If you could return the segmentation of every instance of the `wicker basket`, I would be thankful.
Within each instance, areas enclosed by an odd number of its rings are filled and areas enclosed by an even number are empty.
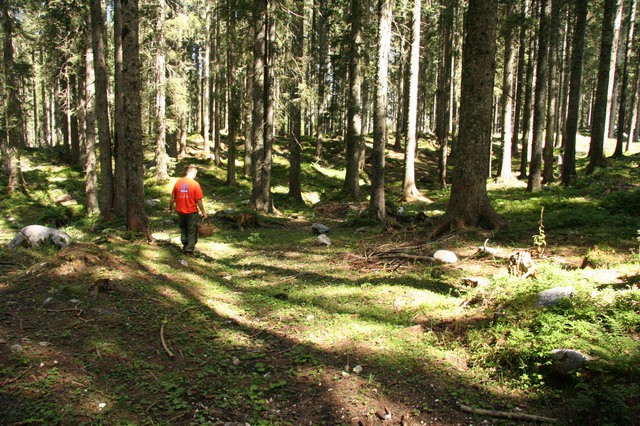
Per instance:
[[[202,237],[208,237],[212,235],[214,233],[215,229],[214,225],[209,221],[207,220],[199,225],[198,228],[198,235]]]

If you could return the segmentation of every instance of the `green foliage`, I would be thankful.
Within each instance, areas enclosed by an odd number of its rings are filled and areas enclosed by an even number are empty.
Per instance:
[[[621,190],[612,192],[605,196],[600,203],[600,205],[611,213],[635,216],[640,216],[640,189],[634,190]]]

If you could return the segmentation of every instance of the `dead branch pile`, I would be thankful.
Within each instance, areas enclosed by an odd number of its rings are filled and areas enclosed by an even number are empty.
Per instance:
[[[430,262],[435,259],[425,253],[426,248],[420,245],[413,245],[408,242],[403,243],[389,243],[376,246],[365,246],[360,253],[347,253],[347,259],[352,269],[362,271],[396,271],[401,268],[420,262]]]

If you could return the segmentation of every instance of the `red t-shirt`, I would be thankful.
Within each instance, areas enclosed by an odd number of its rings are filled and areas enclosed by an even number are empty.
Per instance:
[[[199,183],[193,179],[185,177],[183,177],[176,182],[173,189],[172,194],[176,201],[176,212],[184,214],[196,213],[198,209],[196,201],[203,198],[203,194]]]

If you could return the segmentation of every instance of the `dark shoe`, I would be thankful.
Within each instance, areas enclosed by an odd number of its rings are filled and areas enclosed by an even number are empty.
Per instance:
[[[194,255],[194,251],[184,251],[185,256],[189,257],[193,257]]]

